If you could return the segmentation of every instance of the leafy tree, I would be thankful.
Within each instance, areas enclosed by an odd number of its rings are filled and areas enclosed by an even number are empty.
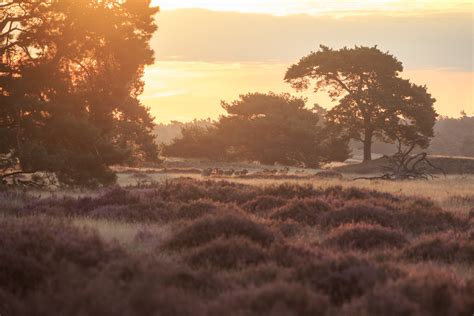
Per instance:
[[[306,108],[304,99],[292,97],[288,94],[275,94],[249,93],[230,103],[222,102],[222,106],[229,115],[221,117],[214,127],[205,129],[194,128],[183,130],[183,137],[166,148],[165,152],[169,155],[204,157],[215,159],[247,160],[258,161],[265,164],[271,164],[278,163],[288,165],[318,166],[320,162],[331,160],[335,157],[344,161],[347,157],[347,139],[334,137],[335,133],[320,126],[319,115],[314,111]],[[335,146],[343,149],[329,151],[328,147]]]
[[[433,107],[435,101],[427,91],[426,87],[416,85],[407,80],[402,79],[398,74],[403,71],[402,63],[388,53],[381,52],[377,47],[364,47],[346,48],[334,50],[322,45],[320,50],[302,58],[298,63],[291,66],[286,73],[285,80],[298,90],[309,89],[311,79],[315,81],[315,92],[326,90],[331,98],[338,101],[338,105],[328,112],[328,120],[334,124],[342,126],[347,134],[353,139],[360,141],[364,144],[364,161],[371,160],[371,148],[374,137],[389,142],[416,143],[417,146],[425,147],[429,146],[429,137],[433,137],[433,128],[437,115]]]
[[[0,158],[3,171],[0,176],[5,177],[15,172],[31,172],[41,171],[54,172],[62,183],[88,185],[110,183],[116,178],[107,166],[139,159],[155,160],[158,156],[152,133],[153,119],[137,97],[142,93],[144,84],[141,79],[145,65],[153,63],[153,52],[149,46],[149,40],[157,28],[153,16],[159,9],[150,7],[150,0],[10,0],[0,4],[0,98]]]

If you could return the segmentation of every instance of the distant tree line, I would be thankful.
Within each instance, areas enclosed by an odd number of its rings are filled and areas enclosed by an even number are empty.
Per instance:
[[[455,118],[441,117],[437,122],[435,126],[434,133],[435,135],[431,142],[429,152],[434,154],[452,156],[459,156],[474,157],[474,116],[468,116],[465,114],[459,118]]]
[[[427,87],[416,85],[400,77],[403,67],[401,62],[388,53],[382,52],[376,47],[363,47],[345,48],[335,50],[322,45],[319,51],[311,53],[289,68],[284,79],[297,90],[308,89],[313,81],[315,92],[326,91],[333,100],[339,103],[327,112],[305,107],[305,100],[288,95],[254,93],[243,95],[232,103],[222,102],[222,107],[228,112],[212,126],[204,128],[193,126],[183,129],[181,138],[164,147],[163,153],[170,156],[254,160],[268,164],[278,163],[293,165],[318,166],[321,162],[334,161],[342,161],[350,157],[349,140],[361,141],[363,147],[364,161],[372,160],[372,144],[377,140],[387,143],[395,143],[399,146],[427,148],[433,133],[433,129],[437,116],[433,106],[435,101],[427,91]]]
[[[245,160],[258,161],[265,164],[275,164],[317,166],[324,161],[345,160],[348,156],[348,138],[342,137],[332,128],[323,124],[322,119],[314,109],[305,108],[306,103],[304,99],[293,97],[288,94],[260,93],[249,93],[230,103],[222,102],[222,106],[228,114],[221,117],[216,123],[209,127],[202,127],[194,125],[183,129],[181,138],[177,139],[171,144],[164,147],[164,154],[169,156],[190,157],[197,157],[224,160]]]
[[[193,127],[202,128],[211,127],[214,122],[209,118],[206,119],[195,119],[189,122],[182,122],[174,120],[168,123],[157,123],[154,129],[154,134],[156,138],[156,141],[158,144],[167,145],[171,144],[177,138],[182,138],[182,131]]]

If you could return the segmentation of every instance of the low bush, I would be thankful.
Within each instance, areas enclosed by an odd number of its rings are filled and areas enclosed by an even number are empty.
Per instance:
[[[325,254],[318,250],[311,249],[302,245],[298,245],[280,242],[272,245],[269,251],[270,256],[273,261],[280,266],[287,267],[292,267],[300,265],[310,261],[316,258],[321,258],[321,256]]]
[[[334,197],[346,201],[354,200],[381,199],[390,201],[395,202],[400,202],[401,198],[392,194],[380,191],[363,189],[354,187],[344,188],[341,186],[335,186],[324,189],[318,190],[318,194],[327,197]]]
[[[325,213],[321,219],[321,226],[328,228],[335,227],[349,223],[361,223],[361,222],[377,224],[386,227],[394,227],[396,224],[396,219],[393,213],[384,208],[375,206],[369,203],[358,201],[353,202],[349,202],[343,207],[334,211]]]
[[[176,233],[163,245],[167,249],[177,250],[187,248],[197,247],[220,237],[243,237],[263,246],[268,246],[275,239],[273,232],[261,224],[255,222],[241,215],[233,214],[218,214],[213,216],[209,216],[202,218],[190,223],[185,227]]]
[[[260,215],[264,215],[270,211],[274,209],[282,206],[286,204],[287,200],[283,198],[269,195],[260,195],[254,199],[243,204],[242,207],[243,209],[252,213]]]
[[[220,269],[232,269],[241,268],[250,265],[255,265],[264,262],[268,260],[268,256],[264,249],[259,245],[244,238],[238,238],[224,239],[220,238],[212,241],[198,248],[194,248],[184,255],[184,260],[194,268],[204,267],[208,267]]]
[[[284,221],[289,219],[295,221],[299,223],[304,224],[311,226],[315,226],[319,222],[322,213],[329,211],[331,207],[328,203],[320,199],[311,199],[296,199],[289,202],[288,204],[277,209],[272,213],[271,218]]]
[[[265,285],[259,288],[239,291],[221,297],[217,306],[212,309],[210,315],[253,315],[257,316],[264,315],[285,315],[304,316],[323,315],[327,310],[329,305],[328,300],[324,295],[314,293],[309,289],[297,284],[278,282]]]
[[[408,242],[404,235],[400,232],[377,225],[365,224],[347,224],[333,230],[322,244],[325,245],[345,249],[360,250],[367,251],[375,249],[382,249],[399,248],[403,246]]]
[[[166,205],[161,203],[153,207],[140,205],[108,205],[99,207],[94,209],[89,212],[88,217],[99,219],[129,222],[165,222],[170,221],[173,217],[172,210]]]
[[[300,185],[285,183],[286,184],[274,185],[263,188],[261,194],[273,196],[282,198],[287,199],[316,197],[317,193],[311,185]]]
[[[210,200],[197,200],[180,205],[174,215],[176,219],[182,219],[193,220],[202,217],[206,215],[214,214],[218,207],[218,204]]]
[[[318,259],[310,261],[295,267],[294,273],[292,279],[313,289],[315,292],[327,295],[332,303],[338,306],[354,298],[362,295],[366,292],[374,287],[377,283],[386,281],[391,276],[388,272],[375,263],[363,258],[352,254],[348,255],[331,255]]]
[[[446,263],[474,263],[474,240],[465,235],[461,235],[453,233],[438,233],[438,234],[426,236],[416,241],[416,243],[403,250],[402,257],[411,261],[438,261]]]
[[[454,230],[465,230],[470,226],[467,222],[461,218],[451,213],[437,209],[423,208],[421,205],[419,208],[415,207],[411,207],[410,209],[404,210],[397,214],[397,220],[398,224],[404,231],[416,234],[423,234]]]
[[[341,314],[346,315],[427,315],[470,315],[474,309],[474,287],[472,283],[464,284],[451,275],[436,270],[429,273],[417,273],[408,277],[382,285],[378,286],[359,299],[357,299],[345,306]]]
[[[269,283],[287,280],[290,274],[290,269],[279,266],[270,260],[266,261],[266,262],[255,265],[246,266],[239,270],[226,271],[225,280],[228,284],[232,284],[236,288],[253,288],[262,286]]]
[[[112,247],[105,243],[93,232],[75,227],[66,222],[37,217],[16,219],[0,217],[0,282],[2,289],[14,294],[23,294],[47,281],[50,277],[58,271],[69,266],[85,271],[95,268],[110,261],[121,257],[123,253],[120,249]]]

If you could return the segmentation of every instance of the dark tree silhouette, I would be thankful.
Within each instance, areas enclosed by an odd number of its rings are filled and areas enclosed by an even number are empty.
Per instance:
[[[159,8],[152,8],[150,0],[105,1],[89,0],[11,0],[0,4],[0,51],[1,55],[0,74],[0,143],[1,177],[5,178],[14,173],[43,171],[54,172],[62,183],[88,185],[112,182],[115,178],[108,165],[139,159],[157,160],[157,150],[152,133],[153,119],[137,98],[143,91],[142,77],[144,66],[153,62],[153,52],[149,46],[149,40],[157,28],[154,22],[154,16]]]
[[[396,142],[399,137],[405,138],[405,142],[417,141],[417,145],[428,146],[429,138],[433,136],[433,128],[437,115],[433,107],[435,101],[427,91],[426,87],[416,85],[399,77],[399,73],[403,71],[402,63],[388,53],[381,52],[377,47],[364,47],[346,48],[334,50],[322,45],[320,50],[302,58],[298,63],[291,66],[286,73],[285,80],[298,90],[307,89],[310,85],[311,80],[315,80],[315,92],[322,90],[327,90],[331,98],[340,102],[328,112],[328,120],[333,123],[342,126],[350,137],[362,142],[364,146],[364,161],[371,160],[371,147],[374,137],[387,142]]]
[[[228,116],[222,116],[214,126],[209,128],[192,128],[183,130],[183,137],[174,141],[171,145],[165,147],[165,154],[172,156],[197,157],[230,160],[247,160],[258,161],[265,164],[303,165],[310,167],[318,166],[322,161],[337,160],[346,160],[348,155],[348,140],[339,136],[336,130],[330,130],[320,126],[320,117],[315,111],[306,108],[304,99],[292,97],[288,94],[275,94],[249,93],[230,103],[222,102],[222,106],[227,112]]]

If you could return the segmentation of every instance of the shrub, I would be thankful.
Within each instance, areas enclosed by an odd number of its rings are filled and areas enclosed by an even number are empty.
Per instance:
[[[192,266],[196,268],[199,267],[212,267],[220,269],[235,269],[250,265],[255,265],[263,262],[267,260],[268,256],[261,246],[243,238],[232,238],[230,239],[216,239],[198,248],[192,249],[184,256],[184,260]]]
[[[260,195],[254,199],[243,204],[242,207],[243,209],[255,214],[264,214],[274,209],[282,206],[286,204],[287,200],[283,198],[269,195]]]
[[[10,218],[0,218],[0,283],[3,289],[11,293],[20,295],[39,286],[59,270],[67,266],[75,266],[84,272],[102,265],[123,255],[122,250],[110,246],[101,241],[97,235],[90,231],[77,228],[64,221],[50,220],[36,217],[16,219]]]
[[[273,233],[263,225],[255,222],[241,215],[233,214],[217,214],[219,215],[205,217],[192,222],[172,236],[165,244],[165,248],[178,250],[184,248],[190,248],[199,246],[220,237],[244,237],[263,246],[268,246],[274,239]]]
[[[436,209],[423,208],[422,206],[416,207],[414,206],[409,209],[401,211],[397,216],[398,225],[405,231],[416,234],[432,233],[451,230],[465,230],[469,224],[462,219],[451,213],[450,213]]]
[[[460,262],[470,263],[474,263],[474,240],[462,235],[457,235],[453,233],[440,233],[435,235],[426,236],[417,241],[415,244],[403,250],[402,257],[411,261],[439,261],[447,263],[462,263]]]
[[[324,201],[319,199],[305,199],[301,200],[293,200],[286,205],[279,208],[275,210],[271,216],[272,219],[285,220],[291,219],[299,223],[306,224],[310,226],[314,226],[318,223],[322,213],[327,211],[330,209],[330,205]]]
[[[16,214],[14,212],[28,204],[34,203],[37,199],[28,195],[25,191],[10,190],[2,191],[1,182],[0,180],[0,209],[3,214]]]
[[[312,260],[295,268],[293,279],[311,288],[315,291],[327,295],[333,304],[340,305],[354,298],[362,295],[373,287],[378,282],[383,282],[388,279],[389,275],[387,272],[376,264],[366,259],[350,254],[352,255],[330,255],[316,260]]]
[[[210,200],[197,200],[181,205],[177,210],[175,215],[176,219],[186,219],[193,220],[201,217],[207,215],[214,213],[218,207],[216,203]]]
[[[281,221],[272,221],[272,226],[274,229],[279,231],[285,238],[290,237],[297,235],[303,231],[303,229],[302,224],[299,223],[293,220],[287,220],[283,222]]]
[[[307,198],[316,196],[317,193],[311,185],[299,185],[286,183],[284,184],[270,186],[263,188],[261,194],[273,196],[282,198],[287,199],[300,198]]]
[[[230,288],[230,284],[227,284],[212,272],[203,270],[195,271],[191,270],[187,267],[178,266],[174,268],[166,267],[166,272],[159,276],[160,282],[164,287],[180,289],[189,294],[196,295],[203,298],[211,298]]]
[[[337,179],[341,180],[343,179],[343,175],[339,172],[332,170],[324,170],[319,172],[318,172],[314,175],[316,178],[327,179]]]
[[[378,224],[387,227],[395,227],[396,219],[393,213],[383,208],[374,206],[372,204],[359,201],[354,202],[348,202],[345,206],[338,210],[325,213],[321,219],[321,225],[325,227],[335,227],[349,223],[361,223],[361,222]]]
[[[172,211],[164,204],[153,207],[140,205],[108,205],[96,208],[90,211],[89,215],[91,218],[112,220],[114,221],[137,222],[155,222],[159,221],[166,222],[172,218]]]
[[[258,192],[256,188],[249,186],[232,182],[224,181],[214,181],[210,180],[204,181],[199,181],[187,178],[181,178],[179,179],[166,181],[155,188],[157,194],[167,201],[177,201],[188,202],[193,200],[206,199],[226,203],[234,202],[240,204],[244,203],[256,197]]]
[[[139,202],[139,197],[133,194],[133,190],[128,190],[124,188],[119,187],[115,187],[106,191],[106,193],[94,199],[94,204],[98,206],[102,205],[119,204],[131,204]]]
[[[382,199],[394,202],[402,201],[400,197],[384,192],[372,190],[363,189],[354,187],[344,188],[341,186],[333,186],[325,189],[319,190],[318,194],[327,197],[335,197],[339,199],[346,200],[355,200],[378,199]]]
[[[344,315],[436,315],[470,315],[474,309],[474,286],[468,284],[464,285],[453,277],[445,273],[436,270],[429,273],[417,274],[378,286],[359,299],[353,301],[344,308]]]
[[[289,269],[283,268],[268,260],[267,262],[261,263],[257,265],[253,265],[244,267],[240,270],[228,271],[225,280],[228,284],[232,284],[236,288],[246,288],[259,287],[269,283],[285,280],[289,277]]]
[[[272,260],[280,266],[286,267],[290,267],[297,266],[304,263],[316,258],[320,258],[322,255],[321,253],[312,249],[302,246],[279,242],[272,245],[269,252]]]
[[[365,224],[346,224],[332,231],[324,242],[323,245],[334,246],[343,249],[350,249],[366,251],[379,248],[399,248],[406,244],[407,240],[400,232],[377,225]]]
[[[225,314],[237,315],[299,315],[303,316],[308,315],[324,315],[329,306],[328,301],[326,297],[322,295],[313,293],[312,291],[300,285],[281,282],[276,282],[254,289],[248,289],[236,292],[223,296],[219,301],[217,306],[211,311],[210,315],[227,315]]]

